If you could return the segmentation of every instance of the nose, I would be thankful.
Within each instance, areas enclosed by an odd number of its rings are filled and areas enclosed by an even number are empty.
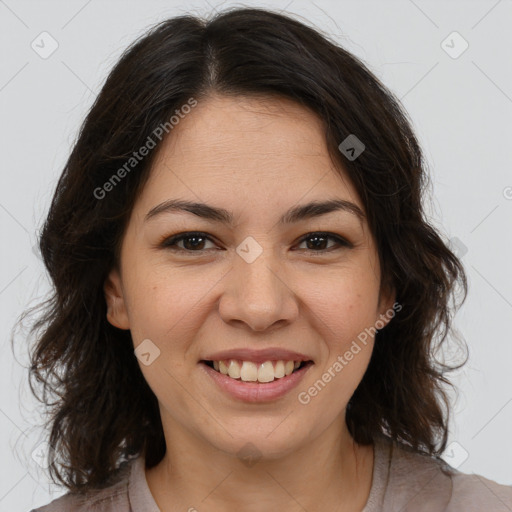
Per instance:
[[[236,254],[232,270],[225,277],[225,289],[219,301],[219,313],[224,322],[234,325],[244,325],[254,331],[265,331],[292,323],[298,317],[298,304],[291,284],[280,275],[278,259],[272,257],[272,250],[266,249],[255,261],[248,263]]]

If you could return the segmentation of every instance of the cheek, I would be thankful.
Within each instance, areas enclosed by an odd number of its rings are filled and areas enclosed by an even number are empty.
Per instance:
[[[308,280],[315,285],[302,288],[300,294],[304,302],[306,315],[308,310],[312,312],[311,321],[315,321],[315,327],[327,343],[330,352],[336,351],[340,352],[363,332],[374,324],[378,317],[377,313],[378,305],[378,283],[372,271],[363,269],[359,270],[352,268],[335,274],[325,275],[317,274],[314,279]]]
[[[219,280],[219,276],[198,271],[194,272],[189,269],[178,269],[173,272],[151,271],[141,272],[138,278],[131,281],[127,294],[129,298],[128,310],[133,340],[136,345],[143,339],[150,338],[161,350],[163,355],[165,351],[174,354],[176,360],[183,360],[183,345],[191,338],[203,322],[208,313],[207,300],[208,291],[211,291]],[[173,351],[167,350],[172,344]]]
[[[316,293],[310,293],[306,310],[312,309],[311,321],[315,322],[314,328],[322,342],[319,344],[321,361],[315,379],[308,382],[308,387],[302,387],[298,396],[299,403],[307,405],[309,413],[322,419],[322,425],[330,424],[345,406],[361,381],[368,366],[374,346],[374,326],[378,301],[378,286],[370,274],[354,272],[336,280],[316,280],[318,285]]]

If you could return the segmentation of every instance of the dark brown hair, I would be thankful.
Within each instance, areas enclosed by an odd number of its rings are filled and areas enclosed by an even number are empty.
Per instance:
[[[35,309],[43,312],[31,329],[37,340],[30,353],[30,388],[49,410],[50,476],[75,492],[104,486],[122,462],[145,451],[147,467],[156,466],[166,451],[157,399],[145,381],[135,357],[130,332],[117,329],[107,322],[103,284],[110,270],[118,263],[120,245],[133,204],[145,183],[160,144],[114,183],[110,180],[159,127],[193,97],[197,102],[211,94],[289,98],[316,113],[323,123],[331,159],[344,168],[361,198],[378,250],[382,272],[382,286],[393,286],[401,311],[378,334],[369,367],[347,406],[346,422],[356,443],[370,444],[379,433],[433,456],[441,453],[446,446],[449,403],[443,384],[450,384],[445,375],[451,368],[435,359],[435,352],[450,332],[457,283],[462,284],[463,302],[468,290],[462,265],[425,217],[422,201],[428,177],[419,145],[401,105],[360,60],[312,28],[292,18],[266,10],[244,8],[225,11],[208,20],[183,15],[158,24],[128,48],[112,70],[88,114],[60,178],[40,238],[40,251],[53,285],[52,295]],[[351,160],[342,155],[337,146],[352,133],[367,146],[357,159]]]

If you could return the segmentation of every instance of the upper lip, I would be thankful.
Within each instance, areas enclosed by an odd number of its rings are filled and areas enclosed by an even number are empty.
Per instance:
[[[270,348],[258,350],[246,348],[240,349],[231,349],[209,354],[201,360],[214,361],[227,360],[231,359],[249,361],[257,363],[262,363],[271,360],[282,360],[286,361],[290,360],[297,361],[312,361],[312,358],[301,353],[280,348]]]

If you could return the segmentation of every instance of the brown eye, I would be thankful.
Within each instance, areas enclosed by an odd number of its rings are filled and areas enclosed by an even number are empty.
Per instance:
[[[352,245],[350,243],[338,236],[333,234],[319,232],[317,233],[310,233],[301,239],[300,245],[306,241],[306,250],[317,252],[324,252],[337,246],[338,247],[344,246],[345,247],[349,247]],[[334,240],[334,245],[328,246],[328,240]]]
[[[209,242],[215,245],[211,239],[206,233],[198,232],[187,232],[175,235],[164,240],[160,245],[164,248],[184,253],[201,253],[215,247],[204,247]],[[336,248],[347,247],[353,247],[350,243],[339,236],[334,234],[321,232],[310,233],[303,237],[299,244],[306,244],[305,250],[314,253],[319,253],[330,252]],[[331,241],[335,242],[329,245]]]
[[[201,252],[207,249],[204,245],[208,242],[213,243],[206,234],[198,232],[191,232],[189,233],[183,233],[164,240],[162,246],[173,250],[193,252]],[[183,246],[177,245],[183,241]]]

